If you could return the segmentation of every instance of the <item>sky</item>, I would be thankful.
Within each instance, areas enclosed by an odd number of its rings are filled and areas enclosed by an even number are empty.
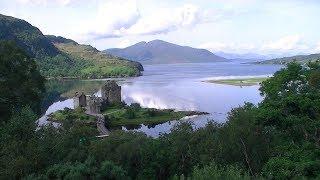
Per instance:
[[[242,54],[249,53],[255,53],[264,55],[273,54],[301,54],[320,53],[320,0],[315,0],[0,0],[0,13],[23,19],[37,27],[45,34],[57,35],[73,39],[80,43],[89,44],[100,50],[111,48],[121,48],[129,46],[141,41],[148,41],[159,39],[182,45],[208,49],[212,52],[221,52]]]

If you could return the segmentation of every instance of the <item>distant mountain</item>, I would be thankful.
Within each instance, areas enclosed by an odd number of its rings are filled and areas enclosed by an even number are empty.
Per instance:
[[[104,51],[116,56],[132,60],[138,61],[142,63],[149,64],[156,64],[179,63],[198,63],[209,62],[226,61],[226,59],[218,56],[205,49],[198,49],[186,46],[182,46],[160,40],[155,40],[148,42],[140,42],[134,45],[122,49],[118,48],[108,49]]]
[[[253,53],[236,54],[234,53],[227,53],[220,51],[219,52],[215,52],[216,55],[223,57],[227,59],[234,59],[251,60],[262,60],[271,59],[272,57],[268,55],[264,55]]]
[[[261,61],[256,63],[263,64],[286,64],[290,62],[295,61],[299,63],[304,63],[312,61],[320,60],[320,54],[313,54],[309,55],[298,55],[289,57],[277,58],[269,60]]]
[[[48,35],[43,35],[41,31],[27,22],[23,20],[8,16],[2,15],[0,13],[0,41],[13,41],[31,57],[35,59],[42,74],[47,77],[62,77],[85,78],[101,78],[112,77],[135,76],[140,75],[143,68],[141,64],[137,62],[129,61],[125,59],[116,57],[106,53],[101,52],[91,46],[79,44],[75,41],[58,36]]]

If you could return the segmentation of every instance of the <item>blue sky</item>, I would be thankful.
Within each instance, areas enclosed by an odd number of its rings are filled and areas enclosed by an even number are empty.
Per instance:
[[[81,43],[90,44],[101,50],[112,47],[125,47],[141,41],[149,41],[155,39],[159,39],[183,45],[208,49],[213,52],[222,51],[232,53],[286,54],[315,53],[320,53],[320,20],[320,1],[314,0],[189,0],[73,0],[7,0],[0,2],[0,13],[24,19],[40,29],[45,34],[52,34],[74,39]]]

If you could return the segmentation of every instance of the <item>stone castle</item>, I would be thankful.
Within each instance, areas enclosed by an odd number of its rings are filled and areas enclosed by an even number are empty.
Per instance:
[[[74,102],[74,108],[76,108],[80,107],[85,108],[87,113],[90,114],[100,114],[102,105],[106,105],[112,103],[121,103],[121,86],[117,85],[117,83],[113,80],[108,80],[101,88],[101,97],[98,97],[94,95],[89,96],[84,94],[83,91],[81,94],[77,92],[73,98]]]

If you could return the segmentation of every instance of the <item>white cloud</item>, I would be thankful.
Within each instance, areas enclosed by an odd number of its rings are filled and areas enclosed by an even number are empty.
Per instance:
[[[257,49],[255,45],[248,43],[231,43],[213,42],[209,42],[202,44],[198,47],[201,48],[202,48],[210,50],[212,52],[221,52],[219,51],[230,53],[244,53],[256,51],[256,49]]]
[[[47,5],[49,3],[58,3],[56,4],[60,5],[64,6],[69,4],[73,1],[75,0],[16,0],[20,3],[25,4],[40,5]]]
[[[84,32],[81,34],[87,36],[84,38],[90,38],[99,39],[103,38],[116,37],[120,36],[119,30],[125,29],[130,27],[137,22],[140,17],[140,13],[137,7],[137,4],[135,0],[110,0],[112,1],[107,1],[100,5],[98,9],[97,14],[95,18],[90,20],[90,22],[84,22],[83,27]]]
[[[213,52],[220,52],[244,54],[245,53],[257,53],[266,55],[271,54],[296,54],[315,53],[320,52],[320,42],[316,45],[307,44],[301,36],[297,35],[289,35],[291,36],[286,36],[276,40],[265,43],[261,45],[249,43],[233,43],[211,42],[207,42],[200,45],[199,48],[207,49]]]
[[[191,27],[197,24],[202,22],[202,15],[200,12],[199,8],[193,5],[189,4],[182,7],[173,9],[169,8],[163,9],[159,9],[149,16],[143,17],[135,24],[131,27],[127,29],[120,29],[119,34],[135,35],[140,34],[160,34],[169,32],[175,30],[179,28]]]
[[[71,0],[57,0],[57,2],[63,5],[67,5],[71,3],[73,1]]]
[[[266,43],[262,46],[262,50],[265,51],[284,51],[299,50],[299,51],[303,50],[307,50],[310,48],[305,44],[303,43],[302,38],[300,35],[289,35],[291,36],[286,36],[279,39],[279,40]]]
[[[125,40],[119,41],[119,42],[116,46],[116,48],[124,48],[130,46],[132,44],[130,40],[126,39]]]
[[[92,1],[92,6],[88,6],[88,10],[90,13],[86,16],[80,15],[71,10],[68,11],[67,8],[82,8],[88,1],[70,0],[14,0],[26,5],[46,6],[51,8],[54,4],[56,8],[60,8],[55,5],[66,6],[76,2],[79,6],[66,7],[66,12],[71,12],[69,17],[66,19],[71,20],[72,16],[83,19],[73,21],[67,31],[62,31],[59,34],[75,39],[81,42],[92,42],[101,39],[129,36],[146,35],[151,35],[164,34],[181,29],[189,28],[193,28],[199,24],[211,22],[223,19],[230,15],[234,15],[233,11],[222,9],[211,9],[207,10],[206,7],[199,7],[198,5],[190,4],[183,4],[180,6],[176,7],[171,4],[167,4],[164,6],[156,6],[150,11],[144,9],[149,7],[144,4],[138,4],[136,0],[96,0]],[[25,19],[36,19],[31,16]],[[156,1],[153,2],[149,1],[154,6]],[[19,17],[26,17],[24,14]],[[41,29],[46,29],[46,27]]]
[[[81,34],[85,34],[87,39],[97,39],[137,35],[147,35],[164,34],[182,28],[191,28],[198,24],[208,22],[210,21],[208,11],[200,10],[196,5],[188,4],[178,8],[166,8],[156,9],[150,14],[141,14],[138,8],[135,0],[122,0],[120,1],[108,1],[101,5],[94,21],[88,24],[84,24],[85,31]],[[218,16],[211,15],[211,20]]]
[[[319,41],[316,46],[314,52],[315,53],[320,53],[320,41]]]

